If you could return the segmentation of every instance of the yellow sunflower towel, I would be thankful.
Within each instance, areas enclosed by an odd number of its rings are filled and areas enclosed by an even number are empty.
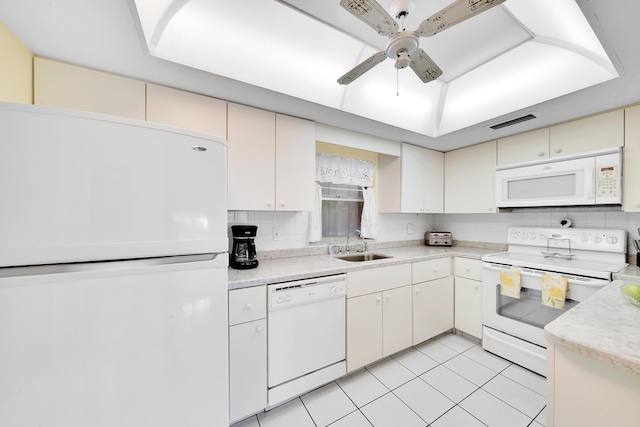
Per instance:
[[[520,298],[521,282],[521,271],[513,269],[500,269],[500,291],[501,295],[519,299]]]
[[[542,304],[551,307],[559,309],[563,309],[565,305],[565,300],[568,294],[568,279],[559,276],[547,274],[543,274],[542,279]]]

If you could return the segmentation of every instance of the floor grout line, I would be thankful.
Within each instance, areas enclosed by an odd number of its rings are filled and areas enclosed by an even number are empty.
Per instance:
[[[451,411],[457,407],[483,425],[488,426],[473,414],[459,405],[475,393],[481,390],[523,415],[530,420],[527,426],[533,425],[537,418],[546,408],[546,397],[530,387],[503,374],[508,369],[516,364],[510,362],[506,367],[498,371],[492,369],[466,354],[471,349],[482,344],[476,343],[471,347],[462,351],[452,348],[440,342],[437,338],[432,341],[439,344],[456,353],[455,355],[441,362],[420,351],[419,349],[412,347],[437,364],[421,374],[416,374],[404,364],[391,355],[386,358],[398,364],[411,373],[413,377],[392,389],[367,368],[383,361],[384,359],[362,368],[387,390],[383,394],[364,404],[360,407],[340,384],[338,380],[334,381],[342,393],[344,393],[356,409],[331,422],[330,426],[355,412],[359,412],[370,425],[376,427],[372,422],[361,409],[382,398],[390,393],[401,402],[408,409],[428,426],[430,426]],[[425,420],[402,399],[394,391],[418,378],[454,404],[430,423]],[[505,379],[511,381],[545,399],[545,404],[533,418],[482,387],[501,375]],[[421,377],[427,373],[441,366],[451,373],[473,384],[474,390],[456,403],[440,390]],[[445,365],[448,361],[462,354],[467,359],[494,373],[489,379],[479,386],[462,375]],[[314,426],[319,427],[300,395],[300,400]],[[254,414],[258,427],[262,427],[258,417]],[[361,370],[357,370],[344,377],[357,374]],[[455,334],[462,339],[468,339]]]

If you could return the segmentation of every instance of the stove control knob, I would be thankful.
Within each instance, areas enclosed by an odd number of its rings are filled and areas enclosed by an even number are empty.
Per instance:
[[[532,240],[535,240],[537,236],[535,232],[532,232],[530,236]]]
[[[618,242],[618,238],[614,235],[608,235],[610,236],[606,236],[606,242],[610,244],[614,244]]]
[[[584,234],[580,236],[580,241],[583,242],[587,242],[589,240],[589,236],[586,234]]]
[[[592,235],[591,241],[594,243],[600,243],[602,241],[602,237],[598,235],[594,235],[593,237]]]
[[[521,238],[523,239],[527,239],[528,237],[528,233],[524,232],[521,234]]]
[[[519,233],[518,231],[512,231],[510,234],[511,237],[513,238],[517,238]]]

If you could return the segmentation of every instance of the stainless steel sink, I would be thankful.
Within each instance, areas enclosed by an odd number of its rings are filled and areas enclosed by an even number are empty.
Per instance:
[[[392,258],[392,256],[374,253],[360,253],[357,254],[337,256],[337,258],[343,260],[353,262],[360,262],[376,260],[390,258]]]

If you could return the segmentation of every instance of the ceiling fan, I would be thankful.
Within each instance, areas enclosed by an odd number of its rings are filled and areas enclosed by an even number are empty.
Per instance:
[[[349,84],[380,63],[388,57],[395,60],[395,69],[403,69],[409,66],[424,83],[437,79],[443,72],[419,45],[419,37],[430,37],[452,26],[502,3],[507,0],[457,0],[423,21],[416,31],[407,31],[404,27],[404,18],[412,12],[415,6],[415,0],[394,0],[390,7],[390,11],[400,24],[375,0],[340,0],[340,6],[381,34],[389,37],[386,49],[376,53],[349,71],[336,81],[340,84]]]

